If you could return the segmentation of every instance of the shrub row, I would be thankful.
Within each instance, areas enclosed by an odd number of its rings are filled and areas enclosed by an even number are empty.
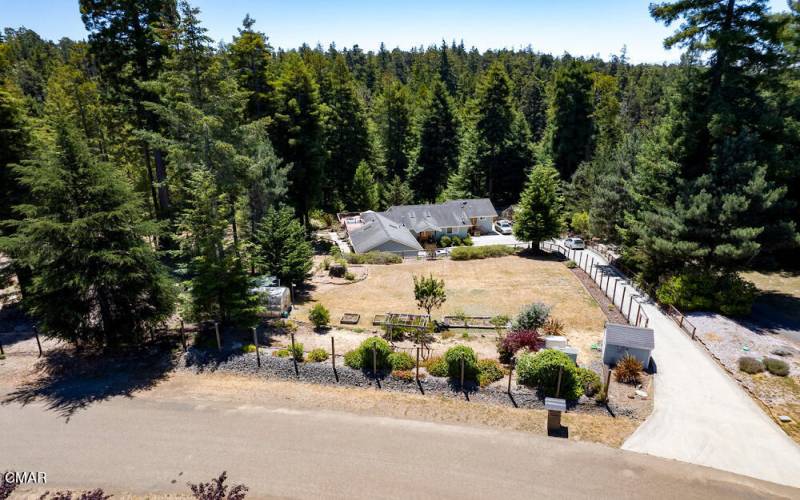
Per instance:
[[[670,277],[658,288],[656,295],[659,302],[674,306],[684,311],[691,311],[695,310],[720,312],[725,315],[732,316],[745,316],[750,314],[757,290],[753,284],[741,278],[738,274],[732,273],[721,274],[707,271],[702,272],[691,272]]]
[[[738,363],[740,371],[750,374],[755,374],[760,373],[766,370],[770,373],[777,376],[787,376],[790,371],[789,365],[784,361],[779,359],[766,357],[762,360],[751,357],[740,357]]]
[[[517,250],[515,248],[503,245],[486,245],[488,246],[466,247],[458,247],[453,249],[450,255],[452,260],[466,260],[481,259],[495,257],[500,257],[515,254]]]
[[[463,239],[458,236],[449,236],[445,235],[440,238],[437,243],[440,248],[453,247],[465,246],[469,247],[473,245],[473,241],[469,235],[463,238]]]
[[[402,263],[403,260],[401,256],[390,252],[371,251],[366,253],[360,254],[351,253],[343,255],[347,262],[351,264],[393,264]]]

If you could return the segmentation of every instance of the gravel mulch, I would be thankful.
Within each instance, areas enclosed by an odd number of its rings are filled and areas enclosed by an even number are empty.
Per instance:
[[[618,310],[616,306],[612,305],[611,301],[600,288],[599,286],[586,272],[579,268],[574,268],[570,270],[579,280],[594,300],[599,304],[600,308],[607,317],[609,322],[620,324],[626,324],[628,323],[624,315]],[[612,282],[611,287],[614,287]]]
[[[293,380],[309,383],[367,388],[369,387],[408,393],[432,395],[504,406],[544,410],[544,403],[533,390],[516,386],[512,387],[512,398],[505,390],[505,381],[483,389],[471,383],[463,390],[452,384],[445,378],[428,376],[419,382],[398,380],[385,373],[376,378],[370,372],[352,369],[344,365],[341,357],[337,356],[336,375],[329,361],[318,363],[298,363],[299,376],[295,374],[294,365],[290,359],[271,356],[265,348],[261,352],[262,367],[258,369],[255,353],[219,355],[212,352],[190,349],[178,363],[180,369],[199,373],[218,371],[268,379]],[[609,411],[603,406],[597,405],[594,400],[584,396],[576,403],[570,406],[569,411],[587,414],[609,415]],[[614,405],[611,410],[612,415],[639,418],[638,412],[628,410],[622,406]]]

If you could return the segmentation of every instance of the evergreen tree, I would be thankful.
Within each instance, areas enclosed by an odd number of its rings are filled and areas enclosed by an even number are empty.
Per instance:
[[[272,49],[265,34],[252,28],[256,21],[247,14],[242,22],[242,28],[238,28],[238,36],[234,37],[233,42],[229,47],[231,63],[238,76],[241,87],[250,92],[247,110],[247,115],[252,119],[258,119],[266,116],[269,112],[269,94],[271,90],[267,78],[272,56]]]
[[[516,210],[513,228],[514,236],[521,241],[529,241],[535,244],[541,241],[558,236],[563,228],[564,223],[562,214],[563,200],[560,191],[559,173],[552,167],[537,164],[531,171]]]
[[[86,146],[86,140],[64,116],[55,118],[55,143],[44,148],[33,161],[17,169],[21,183],[31,192],[30,203],[16,207],[24,217],[15,224],[16,233],[2,240],[2,246],[32,272],[32,279],[26,298],[27,309],[37,319],[43,333],[60,339],[114,346],[135,341],[151,328],[171,314],[174,307],[174,287],[147,239],[156,234],[156,225],[142,220],[142,209],[129,186],[112,165],[96,161]]]
[[[437,81],[434,85],[431,99],[422,122],[419,141],[420,145],[417,159],[415,176],[412,180],[414,192],[418,200],[428,202],[434,202],[445,186],[450,175],[457,171],[459,158],[459,133],[457,119],[453,111],[451,103],[443,84]]]
[[[360,208],[355,205],[352,193],[352,183],[359,164],[370,157],[370,144],[366,114],[362,103],[356,92],[355,84],[342,56],[337,56],[330,71],[326,74],[321,90],[322,100],[327,106],[325,114],[324,143],[328,154],[326,162],[325,177],[331,183],[324,193],[330,193],[336,204],[347,209]],[[333,208],[333,200],[329,200],[326,208]]]
[[[387,178],[399,177],[401,180],[405,180],[411,164],[412,140],[412,123],[410,101],[407,89],[398,81],[393,81],[386,86],[376,106],[379,142]]]
[[[580,163],[591,158],[594,146],[592,139],[594,132],[594,126],[591,118],[593,111],[591,74],[587,64],[580,61],[571,59],[555,71],[552,87],[551,103],[549,109],[549,141],[554,163],[564,179],[570,179]]]
[[[407,183],[398,176],[394,176],[390,181],[382,185],[382,197],[383,205],[386,207],[411,204],[413,201],[413,193]]]
[[[372,170],[366,162],[362,161],[358,166],[356,170],[351,189],[352,205],[355,209],[363,211],[370,210],[377,210],[380,202],[379,197],[379,187],[372,172]]]
[[[248,327],[255,324],[257,305],[255,297],[249,293],[250,283],[241,261],[225,237],[229,222],[223,208],[229,205],[227,194],[220,193],[212,173],[202,167],[191,172],[188,182],[190,197],[179,219],[178,230],[183,236],[181,243],[181,254],[185,263],[191,300],[190,317],[196,320],[215,320],[234,325]]]
[[[323,147],[322,120],[320,105],[319,88],[311,73],[301,58],[295,54],[288,54],[284,60],[280,76],[273,84],[275,89],[274,98],[275,113],[270,124],[269,131],[276,151],[286,165],[291,165],[289,176],[290,184],[288,198],[291,204],[303,221],[307,222],[309,211],[317,206],[321,198],[323,167],[325,156]]]
[[[444,40],[442,40],[442,44],[440,49],[439,68],[439,79],[444,85],[447,92],[451,97],[455,95],[457,87],[456,77],[454,73],[449,59],[447,46]]]
[[[267,211],[259,226],[256,237],[258,261],[258,267],[261,272],[280,278],[282,285],[298,285],[303,283],[308,277],[313,265],[313,250],[306,236],[304,227],[294,216],[292,209],[287,207],[277,208],[270,207]]]

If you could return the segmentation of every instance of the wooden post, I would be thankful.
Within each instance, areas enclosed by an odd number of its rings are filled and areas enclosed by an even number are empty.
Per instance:
[[[509,364],[509,370],[508,387],[507,392],[508,390],[508,394],[511,394],[511,391],[512,375],[514,367],[512,359],[512,363]]]
[[[43,354],[42,348],[38,332],[38,328],[34,324],[33,329],[37,343],[37,345],[39,353],[40,358]]]
[[[460,365],[461,372],[460,370],[460,386],[463,390],[464,384],[464,360],[462,356],[461,360]]]
[[[180,321],[180,331],[182,343],[185,352],[186,350],[187,352],[187,345],[184,327],[184,321],[182,318]]]
[[[332,367],[334,371],[336,370],[335,361],[335,344],[334,337],[331,337],[331,353]]]
[[[679,323],[679,327],[683,327],[684,316],[682,315],[681,315]]]
[[[293,332],[289,335],[291,335],[291,357],[293,361],[296,376],[299,376],[299,371],[296,357],[295,352],[295,341],[294,332]]]
[[[252,328],[253,340],[256,350],[255,349],[257,360],[257,365],[260,369],[261,365],[260,354],[259,349],[259,345],[257,336],[257,332],[255,327]]]
[[[629,306],[628,310],[627,319],[629,323],[631,322],[630,317],[631,319],[631,312],[633,299],[633,295],[632,294],[629,300]]]
[[[638,328],[639,324],[640,317],[641,311],[641,304],[638,305],[637,314],[636,325]]]
[[[619,281],[619,277],[615,280],[615,284],[613,289],[612,300],[612,304],[616,305],[615,304],[615,300],[617,287]]]
[[[562,377],[563,367],[559,365],[559,373],[557,383],[556,395],[554,396],[559,399]]]
[[[0,355],[5,355],[4,352],[3,345],[2,347],[2,342],[0,342]]]
[[[611,366],[607,367],[606,380],[605,387],[606,395],[606,399],[608,399],[608,396],[610,387],[611,375],[612,371],[611,370]]]
[[[693,326],[692,336],[692,340],[695,340],[696,326]]]
[[[649,317],[646,317],[646,321],[644,327],[647,328],[649,324]]]
[[[372,348],[373,358],[373,374],[377,379],[377,351],[375,347]]]
[[[623,291],[620,304],[620,311],[622,312],[624,305],[624,299],[626,294],[627,288],[625,287],[623,287]]]
[[[416,380],[419,381],[419,374],[420,356],[420,349],[418,346],[416,349]]]
[[[221,341],[219,331],[219,323],[215,321],[214,324],[215,328],[216,340],[218,348],[218,351],[221,351]]]

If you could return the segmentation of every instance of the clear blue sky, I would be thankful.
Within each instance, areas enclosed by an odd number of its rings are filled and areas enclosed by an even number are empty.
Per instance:
[[[294,48],[305,42],[313,46],[320,42],[325,48],[333,40],[339,48],[358,44],[365,50],[376,50],[383,40],[388,48],[439,44],[441,39],[463,41],[467,47],[475,46],[481,50],[493,48],[521,48],[530,44],[535,50],[559,55],[566,52],[579,56],[599,55],[604,58],[626,46],[632,62],[676,61],[680,52],[663,50],[662,39],[672,31],[648,17],[648,0],[516,0],[512,1],[442,0],[369,1],[353,0],[326,1],[298,0],[192,0],[192,4],[201,9],[201,18],[213,39],[230,41],[246,12],[256,19],[256,28],[266,33],[274,47]],[[0,27],[28,27],[44,37],[57,40],[65,35],[78,40],[87,36],[80,18],[77,0],[0,0]],[[773,10],[786,10],[786,0],[769,0]]]

